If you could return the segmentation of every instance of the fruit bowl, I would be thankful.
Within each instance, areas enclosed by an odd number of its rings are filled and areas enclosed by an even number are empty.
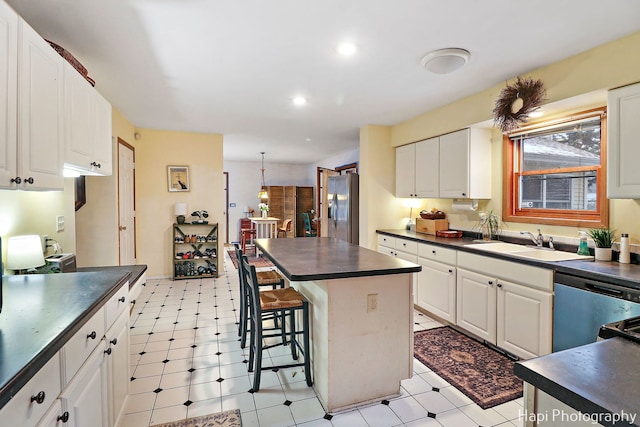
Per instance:
[[[427,219],[431,220],[438,219],[445,219],[446,217],[446,213],[442,211],[434,211],[436,212],[426,211],[424,210],[420,212],[420,217],[423,219]]]

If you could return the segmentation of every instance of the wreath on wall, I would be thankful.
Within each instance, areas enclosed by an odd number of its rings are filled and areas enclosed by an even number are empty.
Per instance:
[[[508,84],[501,92],[497,100],[493,110],[494,122],[503,132],[509,132],[518,128],[528,120],[529,114],[539,108],[546,99],[546,91],[541,80],[534,80],[530,78],[525,78],[517,77],[515,81],[512,85]]]

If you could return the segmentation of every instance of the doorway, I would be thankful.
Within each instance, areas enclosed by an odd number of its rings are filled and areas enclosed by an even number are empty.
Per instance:
[[[119,217],[118,221],[119,235],[119,265],[136,265],[135,217],[135,148],[120,138],[118,138],[118,209]]]

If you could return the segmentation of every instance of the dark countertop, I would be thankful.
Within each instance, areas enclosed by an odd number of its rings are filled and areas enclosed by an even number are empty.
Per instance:
[[[602,414],[627,414],[636,415],[635,424],[621,422],[615,423],[600,422],[607,426],[639,425],[640,419],[640,372],[636,369],[640,364],[640,348],[637,343],[621,338],[610,339],[516,363],[513,370],[516,375],[539,389],[585,414],[597,413]]]
[[[92,267],[88,267],[78,268],[78,272],[83,272],[116,271],[127,272],[131,274],[129,280],[130,284],[130,288],[134,285],[137,280],[145,273],[147,269],[147,265],[126,265],[124,266],[114,266]]]
[[[289,280],[294,281],[321,280],[409,273],[421,271],[421,266],[342,241],[326,237],[319,238],[271,239],[257,239],[256,244],[266,257],[270,259]]]
[[[84,269],[75,273],[41,274],[14,276],[3,276],[3,307],[0,316],[0,410],[64,345],[116,292],[126,281],[131,279],[134,274],[138,277],[146,270],[146,266],[125,266]]]
[[[556,261],[557,262],[532,260],[514,257],[506,253],[501,254],[480,250],[465,246],[476,241],[472,238],[467,237],[457,238],[444,238],[406,230],[377,230],[377,233],[445,247],[495,258],[551,269],[557,272],[606,282],[636,289],[640,289],[640,264],[621,264],[615,261],[607,262],[588,260]]]

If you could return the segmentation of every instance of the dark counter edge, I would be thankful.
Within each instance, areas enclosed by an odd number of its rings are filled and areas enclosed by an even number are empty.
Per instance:
[[[86,267],[78,268],[76,272],[89,272],[110,271],[119,270],[130,273],[129,280],[131,289],[138,280],[147,270],[147,265],[126,265],[124,266],[110,266],[90,267]]]
[[[611,410],[607,409],[564,387],[552,380],[527,367],[519,362],[515,362],[513,370],[514,374],[526,382],[573,408],[585,414],[612,414]],[[614,424],[602,420],[604,426],[611,427],[618,427],[627,425],[632,426],[637,425],[621,422]],[[611,338],[614,339],[623,339],[621,338]]]
[[[86,268],[78,269],[78,272],[94,272],[106,269],[112,270],[117,269],[122,270],[123,274],[121,278],[100,298],[94,302],[89,309],[85,311],[78,321],[70,325],[53,339],[52,342],[39,353],[21,370],[0,389],[0,410],[23,388],[44,365],[53,357],[82,326],[113,296],[122,285],[128,281],[135,283],[132,272],[128,270],[126,266],[121,267],[106,267]],[[137,272],[136,281],[146,270],[146,265],[144,266],[129,266],[132,267],[143,267],[141,271]]]
[[[289,281],[297,282],[298,281],[304,281],[325,280],[375,276],[399,274],[412,273],[421,271],[422,267],[418,265],[414,267],[405,267],[392,270],[373,270],[354,272],[337,272],[318,274],[311,274],[302,276],[298,275],[293,275],[265,250],[263,246],[258,242],[256,242],[256,246],[261,250],[263,255],[267,257]]]
[[[606,270],[607,262],[597,262],[590,260],[584,261],[580,260],[555,262],[534,260],[514,257],[504,254],[474,249],[464,246],[468,244],[473,243],[476,239],[468,237],[456,238],[448,238],[438,237],[431,235],[402,230],[376,230],[376,233],[418,242],[466,252],[484,256],[553,270],[558,272],[585,278],[599,280],[618,285],[636,289],[640,289],[640,279],[636,280],[624,278],[619,276],[614,273],[608,273],[601,271],[595,271],[584,267],[596,265]],[[617,262],[612,261],[609,265],[618,266]]]

